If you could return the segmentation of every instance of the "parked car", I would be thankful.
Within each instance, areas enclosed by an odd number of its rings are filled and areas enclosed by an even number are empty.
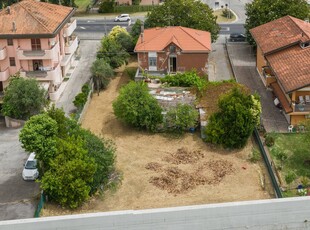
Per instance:
[[[244,34],[238,33],[232,33],[234,34],[230,34],[230,41],[235,42],[235,41],[238,42],[242,42],[246,41],[246,36]]]
[[[122,15],[118,15],[114,20],[115,22],[119,22],[130,21],[131,19],[129,15],[130,14],[120,14]]]
[[[37,160],[35,158],[35,153],[31,153],[28,158],[25,164],[24,163],[24,168],[22,174],[23,179],[26,180],[36,180],[38,178],[39,174],[37,167]]]

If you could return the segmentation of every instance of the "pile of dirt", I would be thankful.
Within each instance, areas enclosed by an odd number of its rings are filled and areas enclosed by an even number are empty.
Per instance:
[[[159,189],[164,190],[175,195],[185,193],[194,189],[198,186],[203,185],[214,185],[218,184],[222,181],[224,177],[234,172],[233,164],[226,160],[215,160],[203,161],[204,156],[199,150],[193,151],[189,151],[185,148],[180,148],[182,149],[178,149],[176,153],[168,154],[170,155],[163,158],[167,166],[168,167],[156,162],[152,162],[148,163],[145,168],[161,174],[158,176],[151,176],[149,182]],[[190,167],[186,171],[179,168],[179,166],[173,167],[169,166],[170,162],[177,165],[182,164],[190,164]]]
[[[172,153],[168,156],[164,158],[164,162],[165,160],[166,162],[178,165],[181,164],[190,164],[198,162],[200,159],[204,158],[204,154],[199,150],[191,151],[190,152],[187,148],[183,147],[179,149],[178,149],[176,153]]]
[[[150,163],[146,164],[145,168],[149,170],[156,171],[154,172],[158,172],[162,171],[162,165],[156,162],[148,162]]]

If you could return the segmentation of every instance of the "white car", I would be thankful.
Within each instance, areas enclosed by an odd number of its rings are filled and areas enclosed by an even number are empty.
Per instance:
[[[129,15],[130,14],[120,14],[122,15],[118,15],[114,20],[116,22],[124,22],[132,20],[131,19]]]
[[[24,163],[24,168],[22,174],[23,179],[26,180],[36,180],[38,178],[39,174],[37,167],[37,160],[35,158],[35,153],[31,153],[28,158],[25,164]]]

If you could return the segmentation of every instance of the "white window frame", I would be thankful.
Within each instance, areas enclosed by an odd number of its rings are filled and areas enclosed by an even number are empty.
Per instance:
[[[148,55],[148,61],[149,71],[157,71],[157,53],[155,52],[149,52]]]

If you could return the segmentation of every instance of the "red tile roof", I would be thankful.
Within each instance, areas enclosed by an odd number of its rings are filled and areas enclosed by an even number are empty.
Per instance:
[[[257,44],[261,49],[264,54],[266,54],[270,52],[289,45],[293,43],[296,43],[300,41],[306,41],[310,40],[310,24],[302,20],[290,16],[286,16],[267,23],[254,28],[250,30],[250,32],[255,40]]]
[[[43,2],[39,2],[35,0],[24,0],[10,6],[10,13],[8,13],[8,9],[6,8],[0,11],[0,35],[10,35],[49,34],[53,34],[65,20],[70,18],[75,10],[74,8],[53,4]],[[13,30],[13,21],[15,24],[16,31]]]
[[[273,82],[275,83],[271,83],[271,87],[272,87],[274,93],[279,100],[285,112],[288,113],[293,112],[293,110],[291,106],[290,105],[290,104],[285,95],[281,89],[277,82]]]
[[[145,29],[143,35],[143,43],[142,41],[141,34],[137,42],[135,49],[136,52],[147,51],[161,51],[165,48],[172,42],[179,47],[182,51],[187,52],[211,52],[211,36],[209,32],[178,26],[174,27],[168,27],[160,28],[158,27],[149,29]]]
[[[281,84],[286,93],[292,92],[293,91],[310,85],[310,47],[301,48],[299,44],[268,55],[267,54],[266,58],[270,66],[273,70],[278,80]]]

